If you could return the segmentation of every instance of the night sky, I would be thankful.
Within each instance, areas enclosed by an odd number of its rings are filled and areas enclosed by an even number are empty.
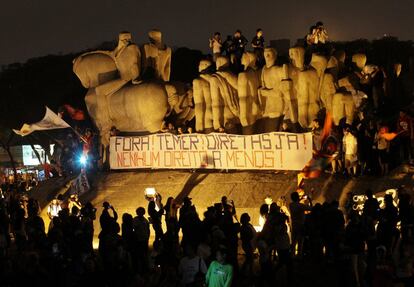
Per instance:
[[[172,47],[186,46],[208,52],[208,39],[213,32],[220,31],[223,35],[232,34],[235,29],[241,29],[249,41],[253,36],[256,28],[264,28],[265,40],[289,38],[293,41],[304,36],[312,24],[319,20],[323,21],[332,40],[350,40],[360,38],[374,39],[386,34],[397,36],[403,40],[414,39],[414,0],[348,0],[344,1],[328,0],[287,0],[283,1],[273,0],[203,0],[61,0],[15,0],[2,2],[2,14],[0,18],[0,33],[2,41],[0,47],[0,65],[16,62],[23,62],[29,58],[53,54],[76,52],[93,47],[105,41],[116,39],[118,32],[122,30],[132,31],[135,42],[142,43],[147,41],[147,30],[157,27],[163,31],[165,42]]]

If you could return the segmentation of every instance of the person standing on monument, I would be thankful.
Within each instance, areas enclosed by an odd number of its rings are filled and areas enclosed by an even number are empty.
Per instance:
[[[256,34],[254,38],[252,39],[251,44],[254,50],[254,52],[257,58],[257,62],[259,67],[262,67],[264,64],[264,46],[265,40],[263,36],[263,30],[259,28],[259,29],[256,30]]]
[[[218,56],[220,56],[222,51],[222,42],[221,35],[219,32],[215,32],[213,37],[209,39],[209,46],[212,51],[213,55],[213,61],[215,62]]]
[[[356,137],[352,134],[349,127],[348,127],[344,129],[343,144],[343,149],[345,157],[345,168],[347,169],[348,175],[349,176],[353,175],[355,176],[356,175],[358,159],[357,153],[358,147],[357,141]]]
[[[241,59],[248,41],[242,34],[241,30],[236,30],[232,38],[232,43],[234,46],[234,50],[231,55],[231,61],[237,71],[237,72],[241,71]]]

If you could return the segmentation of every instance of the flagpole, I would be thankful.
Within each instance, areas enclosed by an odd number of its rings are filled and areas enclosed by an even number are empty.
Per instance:
[[[71,126],[69,124],[69,126],[75,134],[79,137],[82,142],[87,143],[86,141],[80,133]]]

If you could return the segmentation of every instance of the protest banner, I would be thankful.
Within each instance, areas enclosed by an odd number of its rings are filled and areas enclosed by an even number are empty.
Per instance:
[[[296,134],[292,133],[275,132],[253,135],[237,135],[220,133],[204,134],[186,134],[178,136],[168,133],[153,134],[145,136],[117,137],[110,137],[110,169],[138,169],[143,168],[166,169],[223,169],[246,170],[301,170],[312,157],[312,137],[311,133]]]

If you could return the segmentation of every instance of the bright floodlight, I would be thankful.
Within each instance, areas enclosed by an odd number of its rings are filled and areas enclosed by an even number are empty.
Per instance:
[[[83,155],[82,155],[79,160],[80,164],[82,165],[86,165],[87,161],[87,158]]]

